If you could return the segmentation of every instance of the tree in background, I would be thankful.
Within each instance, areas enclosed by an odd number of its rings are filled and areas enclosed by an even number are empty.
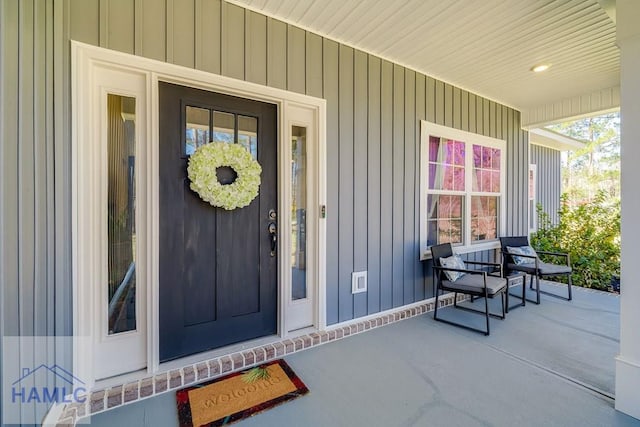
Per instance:
[[[599,192],[605,192],[605,203],[616,204],[620,199],[620,116],[618,111],[601,116],[587,118],[576,121],[549,126],[549,129],[586,142],[584,148],[568,153],[563,161],[562,177],[563,183],[562,191],[567,194],[567,202],[570,207],[578,206],[587,202],[592,202]]]
[[[562,194],[561,207],[558,213],[559,220],[557,224],[552,223],[548,214],[538,205],[538,218],[539,230],[531,235],[531,242],[534,247],[542,251],[569,253],[573,269],[573,284],[585,287],[607,290],[614,276],[619,276],[620,270],[620,206],[619,202],[612,204],[610,198],[603,190],[596,194],[592,200],[573,207],[569,207],[567,194]]]
[[[580,286],[602,289],[607,289],[612,282],[612,277],[619,276],[620,265],[620,116],[617,112],[609,114],[551,126],[552,130],[586,142],[584,148],[569,153],[564,160],[562,172],[563,182],[561,207],[558,213],[558,223],[553,223],[539,204],[538,209],[538,231],[532,234],[531,242],[539,250],[570,253],[573,269],[573,283]]]

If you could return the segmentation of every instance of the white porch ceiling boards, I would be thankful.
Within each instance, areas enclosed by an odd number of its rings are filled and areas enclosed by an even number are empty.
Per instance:
[[[620,62],[616,39],[616,25],[597,0],[227,0],[231,2],[287,22],[359,49],[366,51],[523,111],[524,121],[529,113],[535,115],[528,122],[540,122],[558,115],[576,115],[617,106]],[[550,69],[542,73],[531,73],[531,67],[542,63],[551,64]],[[605,8],[613,3],[607,0]]]

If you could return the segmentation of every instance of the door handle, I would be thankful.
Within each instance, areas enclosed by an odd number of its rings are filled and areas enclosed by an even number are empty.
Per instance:
[[[273,257],[276,255],[277,245],[277,227],[275,222],[271,222],[268,226],[268,230],[270,237],[271,249],[270,256]]]

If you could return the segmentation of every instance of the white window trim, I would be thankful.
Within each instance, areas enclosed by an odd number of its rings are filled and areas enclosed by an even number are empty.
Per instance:
[[[501,173],[500,182],[499,228],[498,235],[504,232],[506,225],[506,141],[432,123],[421,119],[420,186],[420,260],[431,259],[431,254],[427,242],[427,193],[458,194],[465,196],[464,211],[463,215],[464,229],[463,244],[454,246],[457,253],[465,253],[500,248],[499,239],[474,243],[470,241],[471,231],[471,196],[479,196],[486,195],[493,196],[497,193],[484,193],[472,191],[472,176],[473,164],[472,145],[476,144],[501,149],[500,164]],[[428,190],[429,135],[435,135],[449,139],[465,142],[465,192]]]
[[[317,211],[326,204],[326,100],[205,72],[129,54],[71,41],[72,127],[72,254],[73,325],[74,343],[73,353],[74,374],[83,380],[87,389],[95,386],[92,340],[82,339],[91,336],[96,320],[93,308],[96,292],[88,285],[95,281],[96,262],[106,256],[99,239],[93,232],[95,208],[99,203],[99,192],[94,192],[95,180],[85,179],[95,173],[88,163],[97,154],[88,142],[94,139],[90,112],[96,102],[93,78],[98,69],[108,68],[143,76],[146,80],[146,117],[136,118],[148,136],[135,162],[141,165],[137,183],[137,198],[146,204],[148,215],[136,217],[137,227],[148,231],[147,239],[139,245],[146,273],[147,369],[134,374],[124,374],[127,378],[159,372],[166,366],[159,363],[159,302],[158,298],[159,270],[159,175],[158,142],[159,138],[158,81],[164,81],[276,104],[278,111],[278,212],[287,212],[291,203],[291,192],[286,177],[286,161],[291,142],[286,140],[284,130],[288,122],[288,105],[303,106],[315,112],[318,147],[313,153],[316,158],[308,158],[308,166],[315,174],[315,199],[308,202]],[[326,221],[319,215],[308,215],[309,228],[315,230],[315,241],[307,240],[317,250],[312,260],[314,275],[308,278],[315,281],[315,295],[314,329],[326,330]],[[279,257],[278,276],[279,301],[278,336],[286,336],[285,328],[287,285],[285,271],[290,270],[290,256],[282,252]],[[187,357],[191,364],[199,358],[206,360],[208,353]],[[279,241],[285,240],[286,226],[279,226]]]

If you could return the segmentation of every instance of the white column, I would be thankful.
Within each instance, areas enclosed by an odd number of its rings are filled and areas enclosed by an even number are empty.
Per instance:
[[[620,320],[620,353],[616,360],[616,409],[640,420],[640,270],[637,265],[640,254],[640,192],[637,187],[640,180],[640,108],[640,19],[640,2],[636,0],[616,0],[617,40],[621,56],[621,158],[622,230]]]

